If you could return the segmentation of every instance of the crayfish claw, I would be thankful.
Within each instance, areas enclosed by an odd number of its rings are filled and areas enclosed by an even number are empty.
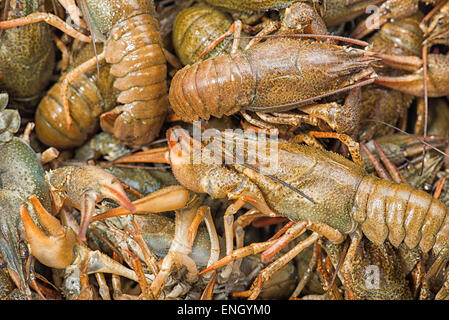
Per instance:
[[[70,265],[74,259],[75,234],[72,229],[63,227],[56,218],[46,211],[35,196],[31,196],[29,200],[34,208],[37,218],[39,222],[45,230],[45,232],[38,227],[31,218],[30,214],[23,204],[20,210],[21,217],[29,244],[33,255],[38,261],[45,265],[53,268],[62,269]]]
[[[100,201],[106,198],[113,200],[123,207],[127,210],[134,212],[135,208],[127,196],[125,191],[120,181],[113,175],[97,167],[88,165],[79,167],[70,166],[59,168],[48,173],[46,178],[51,188],[54,202],[58,202],[61,206],[64,202],[72,205],[81,210],[81,224],[78,236],[78,241],[84,241],[88,226],[91,218],[94,214],[95,204]]]
[[[136,207],[134,205],[129,199],[126,194],[126,193],[121,186],[121,184],[119,188],[117,185],[102,185],[100,188],[100,193],[103,198],[108,198],[113,200],[120,204],[122,207],[129,211],[133,213],[136,211]]]
[[[95,205],[97,198],[95,192],[89,191],[84,194],[83,201],[81,204],[81,217],[80,228],[78,234],[77,240],[81,242],[87,241],[86,240],[86,235],[88,226],[92,217],[94,213]]]
[[[42,226],[49,234],[53,236],[57,236],[63,234],[64,230],[59,220],[49,213],[47,211],[43,206],[35,195],[28,197],[34,209],[39,222]]]
[[[116,182],[114,182],[109,185],[105,184],[101,184],[98,192],[91,190],[85,192],[83,196],[83,200],[81,204],[81,219],[80,228],[78,236],[78,241],[85,241],[88,226],[94,214],[95,204],[98,201],[103,198],[108,198],[113,200],[120,204],[123,209],[133,213],[136,211],[136,207],[134,205],[129,199],[120,184]]]
[[[151,149],[135,153],[130,155],[124,156],[114,161],[114,164],[131,163],[161,163],[170,164],[169,153],[169,149],[166,147]]]
[[[91,220],[91,222],[117,216],[126,215],[132,213],[157,213],[170,211],[180,209],[186,206],[190,201],[192,197],[190,191],[178,185],[163,188],[145,196],[144,197],[133,202],[132,204],[135,209],[131,213],[129,209],[120,207],[112,209],[100,215],[94,216]]]

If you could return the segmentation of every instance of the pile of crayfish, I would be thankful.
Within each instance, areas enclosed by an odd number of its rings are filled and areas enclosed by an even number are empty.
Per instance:
[[[0,300],[141,300],[170,299],[223,300],[264,299],[295,300],[449,300],[449,0],[241,0],[12,0],[0,2]]]

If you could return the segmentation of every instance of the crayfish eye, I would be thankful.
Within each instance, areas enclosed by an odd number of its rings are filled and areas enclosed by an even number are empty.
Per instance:
[[[0,260],[0,269],[6,268],[6,263],[1,257]]]
[[[440,24],[441,25],[446,23],[446,18],[442,17],[438,19],[438,24]]]

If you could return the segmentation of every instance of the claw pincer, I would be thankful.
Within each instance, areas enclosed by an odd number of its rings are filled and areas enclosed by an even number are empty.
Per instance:
[[[58,209],[65,203],[70,204],[81,210],[81,216],[80,231],[78,235],[78,240],[85,241],[88,224],[94,213],[94,208],[96,203],[106,198],[112,199],[131,212],[135,212],[135,207],[128,198],[119,180],[111,174],[100,169],[94,166],[80,166],[82,167],[67,166],[49,172],[46,176],[47,183],[49,184],[54,203]]]

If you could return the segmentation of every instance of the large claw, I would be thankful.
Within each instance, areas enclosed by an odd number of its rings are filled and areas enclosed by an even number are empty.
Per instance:
[[[95,203],[102,200],[104,198],[108,198],[116,201],[117,202],[128,211],[135,212],[135,207],[128,198],[126,194],[121,185],[118,182],[114,185],[101,185],[98,191],[89,190],[84,193],[83,201],[80,206],[81,212],[81,216],[80,231],[77,238],[81,241],[85,241],[87,229],[91,219],[94,213]]]
[[[65,268],[71,264],[74,260],[74,248],[76,241],[76,237],[74,231],[69,228],[64,228],[57,219],[50,214],[41,204],[35,196],[31,196],[29,199],[34,208],[37,219],[45,231],[41,230],[33,221],[24,205],[21,206],[20,213],[27,237],[33,256],[44,265],[54,268],[61,269]]]
[[[83,166],[81,167],[72,167],[64,168],[60,171],[55,170],[50,178],[50,180],[54,189],[65,189],[67,198],[66,201],[79,208],[81,212],[81,217],[80,230],[78,236],[78,241],[86,241],[86,236],[87,228],[94,213],[95,204],[105,198],[112,199],[129,211],[134,212],[135,208],[127,196],[119,180],[114,175],[94,166]],[[57,183],[61,180],[65,182],[62,185]]]
[[[156,213],[170,211],[180,209],[186,206],[192,198],[190,192],[182,186],[170,186],[154,192],[142,198],[137,200],[132,203],[135,207],[135,211],[133,212],[125,208],[120,207],[112,209],[100,215],[93,217],[90,221],[95,221],[118,216],[134,213]]]
[[[58,220],[46,211],[35,196],[31,196],[29,199],[34,209],[36,216],[44,231],[39,228],[33,221],[24,205],[21,206],[21,217],[33,256],[43,264],[49,267],[60,269],[65,269],[68,273],[65,281],[72,281],[76,282],[77,274],[76,272],[72,275],[73,270],[88,266],[85,272],[88,274],[100,272],[116,274],[133,280],[138,282],[138,278],[133,270],[129,269],[98,251],[92,251],[86,247],[77,243],[75,233],[71,228],[63,227]]]

